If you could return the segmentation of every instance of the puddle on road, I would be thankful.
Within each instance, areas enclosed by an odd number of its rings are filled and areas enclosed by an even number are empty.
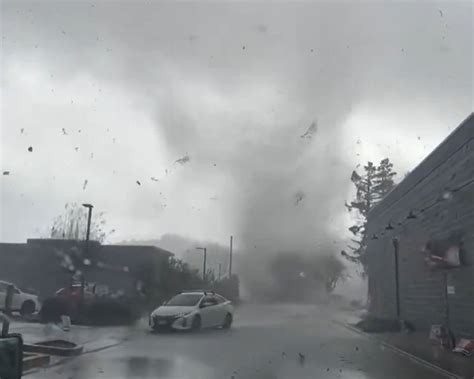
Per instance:
[[[77,362],[68,367],[64,367],[56,372],[58,374],[67,374],[67,378],[74,379],[88,379],[92,378],[103,379],[119,379],[123,378],[138,379],[180,379],[187,378],[192,372],[192,377],[198,379],[211,379],[215,377],[215,373],[213,369],[188,358],[170,358],[172,359],[158,357],[154,358],[139,356],[132,356],[125,358],[102,358],[99,360],[89,360],[84,364]]]

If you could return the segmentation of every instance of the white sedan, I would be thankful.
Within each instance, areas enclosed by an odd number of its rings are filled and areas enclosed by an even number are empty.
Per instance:
[[[22,291],[14,285],[8,282],[4,281],[0,281],[0,310],[4,310],[5,302],[7,291],[8,286],[13,285],[13,295],[11,307],[11,311],[19,311],[23,315],[30,315],[40,310],[40,303],[36,295],[27,293]]]
[[[219,295],[210,291],[186,291],[178,294],[153,311],[150,316],[150,325],[153,330],[163,330],[167,329],[182,330],[198,330],[202,328],[219,327],[227,329],[232,325],[234,309],[230,301]]]

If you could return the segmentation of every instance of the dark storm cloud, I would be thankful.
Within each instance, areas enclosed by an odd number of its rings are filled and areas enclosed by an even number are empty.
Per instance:
[[[470,10],[468,4],[443,5],[443,18],[439,15],[438,7],[429,3],[296,3],[274,4],[228,3],[123,3],[113,2],[85,3],[36,2],[31,4],[21,2],[3,4],[3,52],[6,65],[29,60],[66,83],[85,73],[102,82],[109,82],[135,95],[137,107],[156,121],[157,138],[165,138],[170,153],[175,156],[191,155],[195,180],[214,175],[208,170],[212,163],[218,162],[217,169],[233,178],[238,194],[234,200],[239,210],[234,216],[243,245],[258,245],[271,250],[283,245],[296,245],[306,250],[326,233],[346,195],[349,169],[341,158],[340,142],[343,138],[342,126],[347,116],[358,103],[367,99],[393,103],[396,109],[407,97],[443,105],[447,99],[457,99],[464,104],[471,95],[472,58],[467,49],[472,46]],[[317,118],[318,132],[310,139],[299,138]],[[305,193],[305,199],[295,208],[294,195],[298,190]]]

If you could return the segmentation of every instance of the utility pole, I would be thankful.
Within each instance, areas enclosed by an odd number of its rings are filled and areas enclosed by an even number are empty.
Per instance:
[[[203,281],[207,280],[206,279],[206,268],[207,252],[207,248],[203,247],[196,247],[197,250],[203,250],[204,255],[203,258]]]
[[[86,259],[89,260],[89,248],[90,232],[91,220],[93,205],[89,204],[81,204],[86,208],[88,208],[88,219],[87,223],[86,240],[85,253],[82,262],[81,267],[82,265],[81,286],[81,304],[83,304],[84,298],[85,276],[85,265]]]
[[[231,234],[230,239],[230,249],[229,266],[229,278],[231,278],[232,274],[232,267],[233,249],[233,237]]]

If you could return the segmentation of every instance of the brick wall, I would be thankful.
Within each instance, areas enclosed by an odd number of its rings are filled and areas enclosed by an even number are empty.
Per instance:
[[[472,114],[377,206],[369,213],[367,229],[370,237],[375,233],[378,239],[369,238],[367,252],[371,311],[375,316],[397,317],[395,258],[394,238],[398,241],[399,310],[401,318],[412,322],[420,329],[427,329],[433,323],[447,323],[457,335],[474,336],[474,116]],[[466,265],[455,269],[433,270],[426,265],[422,251],[426,243],[435,240],[442,240],[462,243],[462,252]],[[411,210],[416,215],[416,219],[406,219]],[[455,290],[455,294],[448,294],[446,290],[448,285]],[[395,228],[391,230],[385,229],[389,222]]]

